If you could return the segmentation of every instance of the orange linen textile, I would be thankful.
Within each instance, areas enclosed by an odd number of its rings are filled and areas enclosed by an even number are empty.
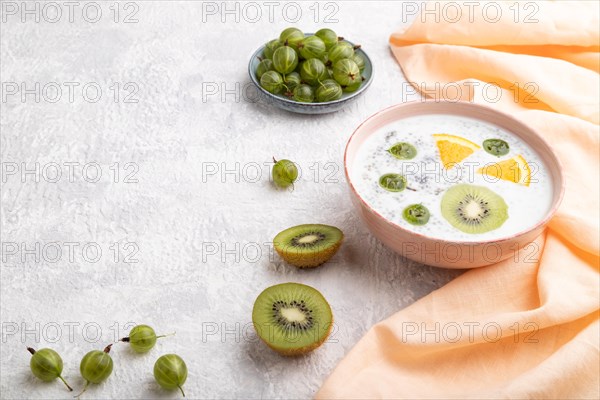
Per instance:
[[[427,97],[460,99],[489,105],[513,114],[542,134],[553,147],[563,163],[566,179],[566,193],[561,207],[544,234],[513,258],[495,265],[469,271],[445,286],[373,327],[342,361],[315,396],[319,399],[348,398],[374,399],[379,398],[551,398],[555,399],[600,398],[599,315],[600,290],[599,261],[599,214],[600,148],[598,120],[600,83],[598,74],[599,50],[599,2],[537,2],[536,23],[514,23],[513,2],[496,2],[502,9],[502,18],[496,23],[486,22],[476,14],[472,23],[465,16],[456,23],[420,17],[404,33],[394,33],[390,39],[391,48],[409,82]],[[449,90],[448,83],[455,87],[468,83],[463,91]]]

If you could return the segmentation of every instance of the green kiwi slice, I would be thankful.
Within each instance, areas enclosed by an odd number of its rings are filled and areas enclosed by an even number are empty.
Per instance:
[[[321,345],[328,337],[332,327],[333,317],[330,305],[319,291],[312,287],[297,283],[285,283],[272,286],[266,289],[259,295],[254,304],[252,315],[253,324],[258,335],[269,347],[284,355],[298,355],[308,353]]]
[[[328,261],[338,250],[341,245],[344,236],[341,230],[332,226],[320,224],[305,224],[289,228],[279,233],[273,240],[274,246],[276,250],[284,260],[293,265],[301,268],[308,267],[316,267]]]
[[[463,232],[471,234],[479,234],[491,231],[500,227],[508,218],[508,207],[502,197],[486,187],[466,184],[458,184],[447,190],[443,196],[441,202],[441,211],[444,218],[453,226]]]

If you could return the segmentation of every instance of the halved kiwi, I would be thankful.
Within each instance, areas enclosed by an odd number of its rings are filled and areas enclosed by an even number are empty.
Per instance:
[[[508,207],[502,197],[486,187],[464,184],[458,184],[447,190],[443,196],[441,202],[441,211],[444,218],[454,227],[464,232],[471,234],[481,234],[499,228],[508,218]]]
[[[284,260],[293,265],[301,268],[308,267],[316,267],[328,261],[338,250],[341,245],[344,236],[341,230],[333,226],[318,224],[306,224],[289,228],[281,232],[275,237],[273,241],[275,249]]]
[[[319,347],[328,337],[332,327],[333,317],[330,306],[320,292],[312,287],[297,283],[285,283],[272,286],[264,290],[257,298],[254,304],[252,315],[253,324],[258,335],[268,346],[281,354],[290,356],[305,354]]]

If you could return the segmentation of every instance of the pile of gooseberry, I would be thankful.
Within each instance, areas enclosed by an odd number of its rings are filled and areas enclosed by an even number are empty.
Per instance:
[[[309,103],[334,101],[342,97],[343,92],[352,92],[357,91],[365,79],[362,74],[365,67],[365,58],[355,51],[361,46],[353,45],[337,35],[333,30],[325,28],[318,31],[313,35],[307,36],[299,29],[292,27],[282,31],[278,39],[274,39],[266,43],[262,56],[255,72],[262,88],[273,94],[282,95],[299,102]]]
[[[90,384],[99,384],[105,381],[113,372],[113,361],[110,354],[113,344],[109,344],[102,350],[92,350],[83,357],[80,364],[80,372],[85,382],[84,389],[75,397],[79,398],[87,390]],[[177,389],[186,397],[182,387],[186,380],[188,373],[186,363],[176,354],[166,354],[157,359],[154,366],[154,377],[156,381],[162,388],[170,390]],[[34,376],[44,381],[49,382],[58,378],[62,381],[69,391],[74,391],[62,376],[63,366],[63,360],[57,352],[48,348],[38,350],[28,347],[27,349],[32,356],[30,362],[30,368]],[[156,343],[157,339],[173,335],[173,334],[157,336],[153,328],[147,325],[137,325],[130,332],[129,336],[118,341],[129,343],[132,349],[138,353],[145,353],[151,350]]]

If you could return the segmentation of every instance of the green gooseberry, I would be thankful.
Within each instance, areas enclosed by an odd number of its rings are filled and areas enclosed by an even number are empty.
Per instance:
[[[315,92],[314,94],[314,89],[310,86],[306,84],[299,84],[293,91],[293,99],[299,102],[312,103],[314,100]]]
[[[301,56],[305,59],[317,58],[321,59],[326,54],[327,50],[324,42],[319,37],[312,35],[314,36],[308,36],[298,43],[298,50]]]
[[[299,73],[297,72],[293,72],[284,76],[283,79],[285,85],[288,90],[291,91],[297,86],[301,84],[301,77]]]
[[[297,66],[294,71],[295,72],[299,73],[300,75],[302,64],[305,62],[299,60],[299,62]]]
[[[334,64],[339,60],[351,58],[354,54],[354,49],[352,45],[347,42],[340,42],[331,47],[327,55],[328,61],[329,63]]]
[[[272,59],[274,51],[283,45],[278,39],[273,39],[265,44],[265,47],[263,51],[263,56],[267,59]]]
[[[256,70],[256,74],[259,80],[261,78],[264,73],[270,71],[274,70],[273,61],[270,59],[263,59],[258,65]]]
[[[413,225],[419,226],[427,224],[430,218],[430,212],[426,207],[421,204],[414,204],[407,207],[403,210],[403,218],[409,223]]]
[[[155,345],[158,338],[162,338],[174,335],[175,333],[164,335],[157,336],[153,328],[147,325],[137,325],[132,328],[130,332],[128,337],[124,337],[119,341],[130,343],[133,350],[139,353],[145,353],[152,349]]]
[[[275,71],[267,71],[261,76],[260,81],[261,86],[266,90],[271,93],[276,94],[280,93],[284,87],[283,83],[283,79],[279,73]]]
[[[336,62],[333,67],[333,74],[334,78],[340,85],[345,86],[350,86],[362,80],[359,68],[355,62],[349,59],[343,59]]]
[[[188,372],[187,367],[182,358],[175,354],[168,354],[160,357],[155,363],[153,372],[155,380],[162,388],[170,390],[179,389],[183,396],[186,397],[182,387],[187,378]]]
[[[273,65],[275,70],[282,74],[286,74],[290,73],[294,71],[298,64],[298,56],[295,50],[288,46],[283,46],[277,49],[276,49],[273,55]]]
[[[83,358],[80,364],[80,372],[82,376],[86,381],[84,388],[80,394],[77,397],[81,396],[87,389],[90,383],[97,384],[101,383],[111,375],[113,368],[113,361],[109,353],[113,344],[109,344],[103,351],[95,350],[88,352]]]
[[[388,152],[393,156],[398,159],[405,160],[409,160],[414,158],[417,154],[417,150],[412,144],[404,142],[398,142],[388,149]]]
[[[363,81],[365,80],[364,77],[361,77],[358,81],[351,85],[346,86],[342,86],[343,92],[345,92],[349,93],[354,92],[359,89],[362,84]]]
[[[358,66],[360,71],[362,72],[364,70],[366,63],[364,57],[359,54],[355,52],[353,56],[351,58],[357,65]]]
[[[289,188],[287,187],[292,186],[298,177],[298,170],[296,165],[292,161],[285,159],[277,161],[278,160],[273,159],[274,163],[272,170],[273,181],[275,185],[281,188]]]
[[[327,79],[322,82],[320,86],[316,92],[316,98],[318,102],[322,102],[333,101],[338,99],[342,97],[343,91],[342,93],[342,88],[335,80],[331,79]]]
[[[304,37],[304,33],[297,28],[291,27],[282,31],[280,35],[279,40],[282,44],[290,46],[296,48],[298,44]]]
[[[508,154],[510,150],[510,146],[506,141],[499,139],[488,139],[483,142],[483,147],[486,152],[492,155],[499,157]]]
[[[30,362],[30,368],[34,376],[45,382],[50,382],[57,378],[59,378],[65,385],[69,391],[74,391],[72,389],[61,375],[63,370],[63,363],[62,359],[56,351],[48,348],[44,348],[37,351],[30,347],[26,348],[32,355]]]
[[[327,28],[325,28],[318,30],[315,34],[315,36],[319,37],[324,43],[326,45],[326,49],[328,50],[333,46],[338,43],[339,40],[343,40],[343,38],[338,37],[336,33],[332,30]]]
[[[391,192],[400,192],[407,188],[407,183],[406,179],[403,175],[394,173],[387,173],[389,174],[382,175],[379,180],[379,185],[384,189]]]
[[[307,83],[311,85],[316,86],[319,82],[324,80],[328,78],[328,73],[327,69],[325,65],[320,59],[313,58],[303,62],[301,66],[300,73],[302,80]]]

